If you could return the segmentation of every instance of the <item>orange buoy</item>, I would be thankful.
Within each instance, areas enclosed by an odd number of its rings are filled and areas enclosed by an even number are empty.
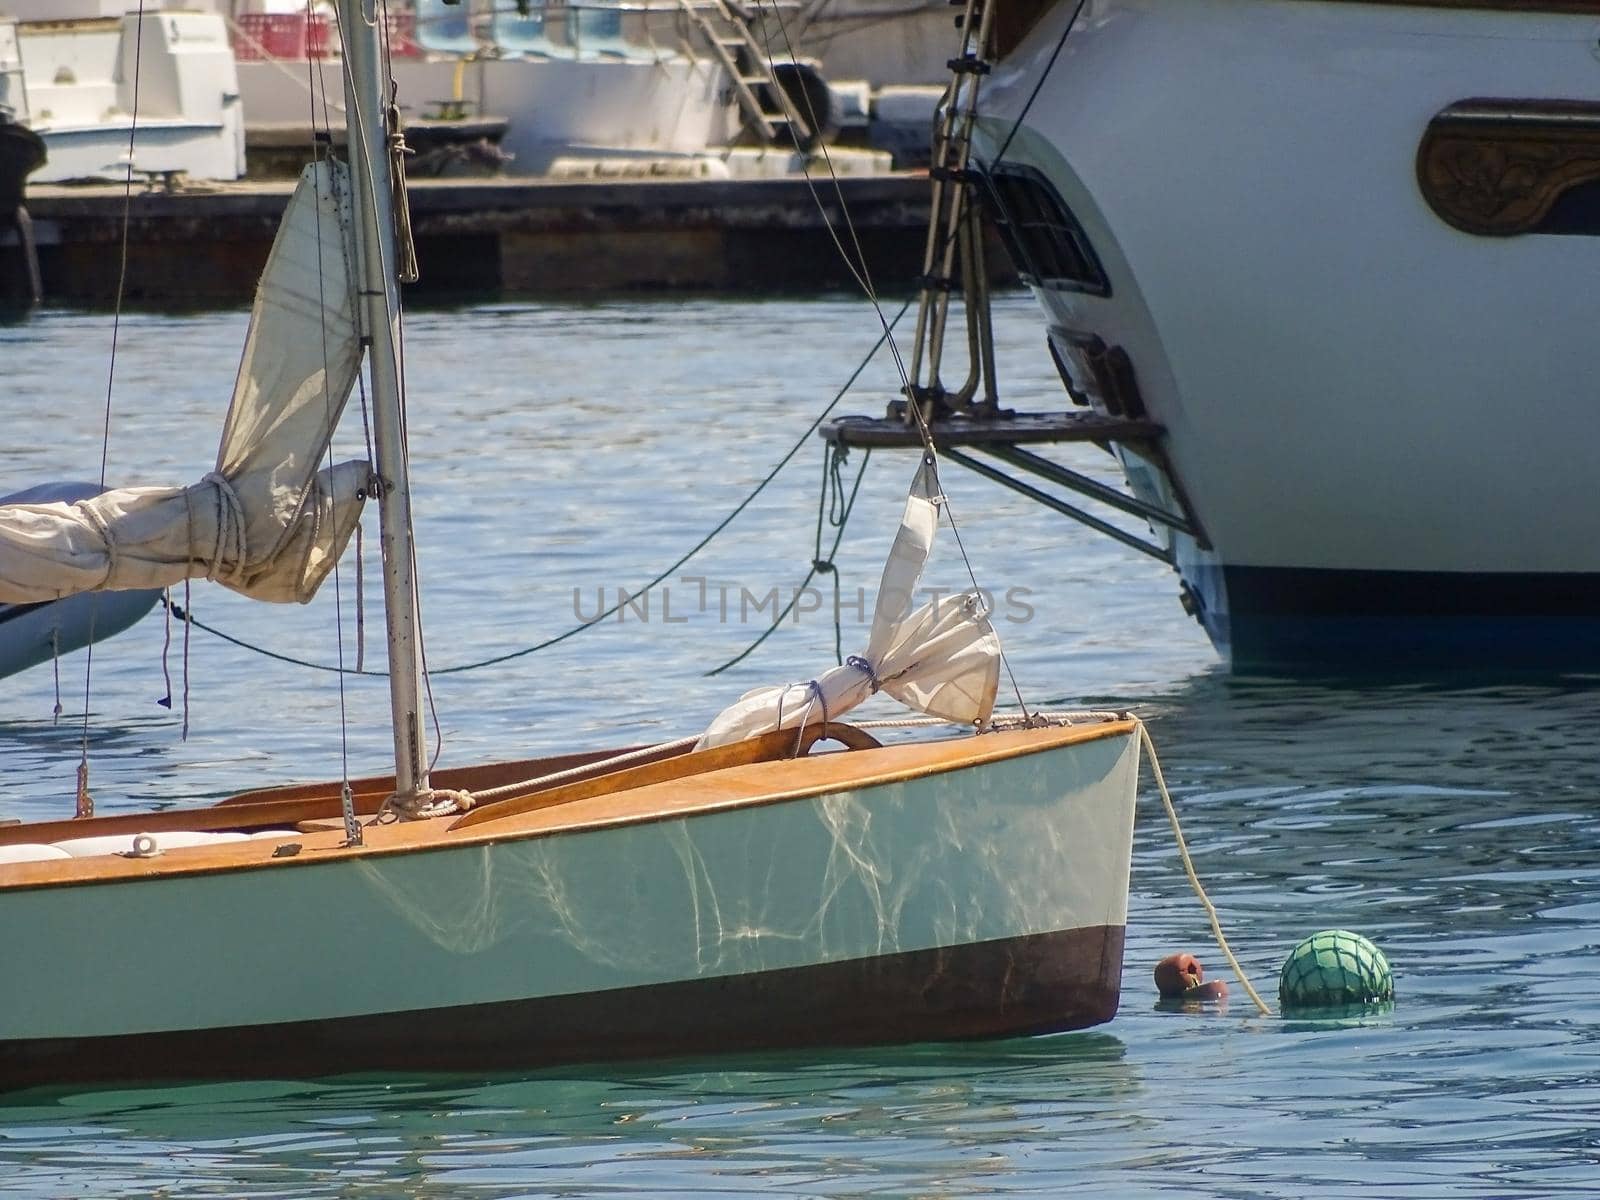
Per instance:
[[[1158,962],[1154,969],[1154,979],[1161,997],[1168,1000],[1221,1000],[1228,996],[1227,984],[1223,980],[1204,981],[1204,968],[1193,954],[1185,952],[1168,955]]]

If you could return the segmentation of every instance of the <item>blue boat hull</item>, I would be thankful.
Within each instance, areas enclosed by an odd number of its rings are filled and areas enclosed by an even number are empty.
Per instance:
[[[158,589],[120,592],[89,593],[37,604],[0,606],[0,678],[7,677],[126,630],[154,607],[160,596]]]
[[[0,678],[7,677],[126,630],[155,606],[161,594],[157,588],[140,590],[88,593],[32,604],[0,604]],[[71,503],[100,493],[105,489],[87,482],[56,482],[36,486],[0,498],[0,504]]]
[[[1460,573],[1336,570],[1223,566],[1191,569],[1184,572],[1208,635],[1237,674],[1493,673],[1580,673],[1600,671],[1600,576],[1589,574]]]

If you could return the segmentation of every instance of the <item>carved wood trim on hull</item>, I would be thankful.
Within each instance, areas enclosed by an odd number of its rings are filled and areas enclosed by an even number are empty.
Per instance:
[[[1558,203],[1575,189],[1600,182],[1600,102],[1520,99],[1470,99],[1451,104],[1434,117],[1420,142],[1416,165],[1419,186],[1430,207],[1448,224],[1469,233],[1485,236],[1507,236],[1529,232],[1600,233],[1600,219],[1589,226],[1549,221]]]

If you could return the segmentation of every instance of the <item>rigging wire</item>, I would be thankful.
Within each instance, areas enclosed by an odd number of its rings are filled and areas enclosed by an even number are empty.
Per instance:
[[[678,570],[711,543],[756,499],[791,460],[852,387],[879,349],[887,344],[903,382],[907,379],[905,365],[891,334],[912,303],[907,299],[892,319],[886,318],[879,304],[862,256],[859,272],[840,239],[808,169],[803,175],[841,256],[873,304],[883,332],[827,406],[814,419],[792,447],[746,497],[686,553],[639,588],[618,598],[617,602],[594,617],[585,620],[550,638],[505,654],[425,672],[425,677],[468,672],[528,656],[560,643],[609,618]],[[284,654],[240,639],[179,610],[179,615],[202,630],[239,647],[285,663],[312,669],[383,678],[388,672],[346,668]],[[1063,31],[1043,73],[1014,121],[992,162],[999,162],[1005,155],[1040,92],[1084,6],[1085,0],[1079,0]],[[860,253],[860,246],[832,161],[825,146],[821,148],[852,241]],[[946,498],[943,504],[974,587],[978,584]],[[364,378],[358,378],[363,422],[370,458],[371,442]],[[919,428],[927,451],[937,454],[931,446],[931,432],[921,420]],[[786,45],[789,39],[780,13],[775,14]],[[709,672],[714,675],[743,658],[744,654]],[[815,114],[806,96],[806,105],[814,120]],[[790,44],[791,61],[795,57]]]
[[[911,378],[899,349],[893,338],[887,325],[881,305],[868,280],[864,280],[858,275],[857,277],[876,313],[883,328],[895,366],[900,377],[903,391],[907,398],[907,409],[913,415],[924,450],[926,463],[932,468],[936,480],[939,480],[939,461],[938,454],[927,418],[916,398]],[[958,522],[948,496],[944,493],[941,480],[936,502],[949,524],[959,552],[973,588],[981,594],[982,590],[977,580],[975,572],[961,536]],[[1013,669],[997,631],[994,631],[995,642],[999,655],[1019,704],[1026,713],[1027,707]],[[849,220],[848,208],[845,203],[826,145],[821,145],[822,155],[834,183],[835,189],[839,194],[840,205],[853,240],[855,237],[854,226]],[[772,11],[792,63],[797,62],[793,46],[789,39],[786,24],[777,3],[773,0]],[[1013,125],[1004,145],[1008,147],[1033,99],[1031,95],[1028,104]],[[960,90],[958,84],[949,90],[947,103],[954,105],[958,102]],[[1069,20],[1068,33],[1085,0],[1079,0],[1079,5]],[[1056,56],[1065,42],[1065,31],[1049,64],[1053,66]],[[832,225],[825,208],[822,215],[832,234]],[[809,166],[803,164],[803,171],[810,186],[810,173]],[[773,63],[770,40],[768,44],[769,66]],[[976,90],[979,82],[975,76],[969,86]],[[772,75],[772,86],[779,87],[774,69]],[[730,663],[710,673],[714,674],[726,668]],[[956,226],[946,238],[954,237]],[[839,245],[838,235],[834,235],[835,246]],[[964,40],[970,36],[969,30],[964,36]],[[856,241],[857,250],[860,250],[859,241]],[[809,96],[806,104],[810,108]],[[815,198],[816,193],[813,187],[812,193]],[[1038,89],[1033,93],[1036,97]]]
[[[847,498],[843,498],[842,483],[830,477],[829,465],[824,467],[824,494],[819,506],[815,553],[810,570],[795,589],[788,604],[777,614],[770,626],[739,654],[706,672],[706,676],[716,676],[741,662],[767,640],[783,623],[818,573],[836,573],[834,562],[859,491],[871,453],[869,448],[864,454]],[[834,495],[843,501],[836,520],[828,513],[827,520],[837,531],[826,558],[820,553],[824,512]],[[835,626],[836,656],[841,652],[838,619],[837,579],[835,585]],[[843,459],[839,457],[829,461],[842,467]]]
[[[846,202],[840,182],[826,144],[820,140],[820,124],[808,90],[802,85],[799,90],[806,109],[806,115],[828,171],[833,190],[856,256],[853,260],[840,239],[810,171],[809,157],[801,146],[797,130],[789,123],[790,138],[801,158],[802,175],[811,196],[824,220],[824,226],[846,266],[866,295],[877,305],[877,294],[871,279],[869,267]],[[782,91],[782,85],[777,76],[771,36],[766,23],[762,23],[763,40],[768,59],[770,86],[776,91]],[[776,0],[772,0],[772,9],[792,65],[798,66],[798,59],[791,44]],[[758,11],[762,0],[757,0]]]
[[[136,13],[131,107],[121,226],[118,281],[115,296],[102,431],[102,443],[98,482],[101,489],[105,488],[109,454],[116,357],[127,274],[129,235],[131,220],[131,194],[135,160],[145,5],[143,0],[139,0]],[[91,606],[84,674],[84,702],[75,815],[82,818],[93,814],[93,802],[88,790],[89,768],[89,726],[92,685],[95,611]]]
[[[640,587],[624,596],[604,611],[538,643],[505,654],[435,670],[429,673],[435,676],[468,672],[530,655],[562,642],[604,621],[666,579],[708,546],[768,487],[809,441],[814,432],[839,404],[884,344],[885,338],[880,336],[835,395],[768,472],[746,496],[690,549]],[[246,641],[207,624],[189,614],[174,611],[174,615],[187,617],[198,628],[231,644],[285,663],[322,671],[338,671],[340,667],[283,654]],[[354,669],[347,674],[384,678],[386,671]],[[891,329],[905,314],[912,303],[908,299],[891,321]]]
[[[992,161],[991,166],[1001,162],[1054,68],[1076,23],[1088,0],[1078,0],[1046,64],[1023,106]]]
[[[360,842],[360,825],[354,819],[349,767],[349,717],[344,665],[345,659],[341,556],[335,556],[332,569],[334,596],[336,657],[337,661],[341,793],[348,842]],[[323,398],[325,419],[332,425],[334,402],[328,387],[331,371],[323,253],[322,202],[318,194],[314,208],[316,229],[318,310],[323,362]],[[318,97],[320,84],[323,129],[327,132],[327,145],[331,148],[331,119],[328,112],[326,81],[321,74],[320,63],[308,52],[307,65],[311,161],[319,165],[325,161],[322,141],[318,136]],[[341,231],[339,242],[347,283],[352,284],[356,278],[347,231]],[[326,450],[330,471],[337,462],[333,447],[336,430],[330,429]],[[308,45],[314,18],[314,0],[306,0],[305,11]],[[330,170],[329,181],[338,211],[338,192],[334,188],[335,174]],[[353,295],[350,299],[352,315],[357,311]],[[362,585],[357,567],[357,589]]]

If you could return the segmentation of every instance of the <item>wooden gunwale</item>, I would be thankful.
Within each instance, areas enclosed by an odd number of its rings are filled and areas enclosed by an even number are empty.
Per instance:
[[[439,788],[477,790],[499,787],[522,780],[583,767],[616,755],[644,750],[646,746],[623,746],[527,759],[506,761],[437,770],[430,773],[432,785]],[[338,782],[321,781],[279,785],[242,792],[219,801],[213,806],[219,809],[275,801],[338,798]],[[349,782],[356,797],[376,796],[379,802],[394,790],[394,774],[354,778]],[[652,761],[671,756],[675,751],[662,751],[660,755],[639,761]]]
[[[115,813],[84,819],[70,818],[0,827],[0,845],[46,842],[87,837],[172,831],[216,832],[265,828],[339,816],[341,811],[339,782],[322,781],[310,784],[295,784],[241,793],[206,807],[170,809],[143,813]],[[639,746],[449,769],[435,774],[434,786],[475,791],[582,767],[619,754],[634,752]],[[384,799],[394,791],[393,775],[351,780],[355,810],[358,815],[375,815]],[[678,750],[639,760],[652,764],[687,751]],[[605,774],[603,767],[594,777]]]
[[[573,784],[573,797],[456,830],[437,820],[365,826],[362,847],[344,847],[342,832],[286,833],[285,837],[174,849],[152,858],[127,858],[113,854],[10,864],[0,867],[0,894],[47,887],[106,884],[243,871],[299,867],[400,854],[444,851],[526,838],[573,834],[622,825],[642,824],[808,798],[833,792],[894,784],[1130,733],[1137,727],[1131,718],[1089,724],[996,732],[950,740],[902,744],[795,759],[732,762],[725,746],[697,753],[714,757],[702,772],[607,789],[597,794]],[[69,834],[89,836],[91,821],[47,823],[52,827],[67,825]],[[243,828],[247,805],[235,808],[233,828]],[[35,841],[41,826],[19,826]],[[298,851],[280,856],[285,844],[298,845]],[[793,730],[770,736],[793,740]],[[216,809],[189,810],[209,814]]]

